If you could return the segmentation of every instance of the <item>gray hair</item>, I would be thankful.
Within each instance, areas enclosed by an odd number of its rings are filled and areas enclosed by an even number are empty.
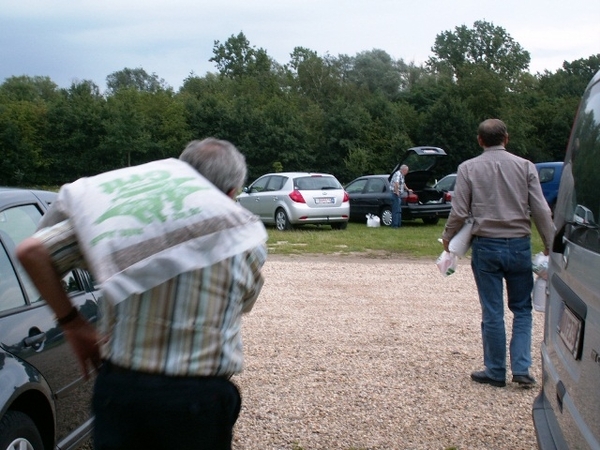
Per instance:
[[[224,140],[220,140],[213,138],[207,138],[203,140],[196,140],[189,142],[184,150],[179,157],[179,159],[188,163],[202,175],[211,182],[219,189],[226,194],[233,189],[238,190],[242,188],[245,182],[247,174],[247,170],[245,158],[232,143]]]

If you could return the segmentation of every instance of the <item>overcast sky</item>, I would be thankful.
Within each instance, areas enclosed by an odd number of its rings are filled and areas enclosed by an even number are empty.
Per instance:
[[[396,59],[422,64],[430,56],[436,35],[462,25],[472,28],[474,21],[485,20],[505,29],[512,38],[531,54],[530,72],[556,71],[565,62],[600,54],[600,3],[596,0],[268,0],[79,0],[0,0],[0,83],[10,76],[48,76],[61,87],[68,87],[75,80],[91,80],[104,89],[107,75],[125,68],[141,68],[162,78],[176,90],[191,73],[200,76],[217,70],[210,61],[215,40],[222,42],[242,31],[253,47],[262,48],[281,65],[289,62],[289,54],[299,45],[323,55],[356,54],[365,50],[382,49]]]

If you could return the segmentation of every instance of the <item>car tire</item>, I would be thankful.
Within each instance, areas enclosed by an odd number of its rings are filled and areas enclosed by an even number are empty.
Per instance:
[[[24,449],[31,450],[43,450],[44,447],[41,436],[32,419],[25,413],[18,411],[8,411],[4,416],[0,422],[0,450]]]
[[[347,229],[348,222],[338,222],[336,223],[332,223],[331,226],[333,230],[343,230]]]
[[[387,207],[385,207],[381,210],[380,215],[380,220],[382,225],[387,226],[391,226],[392,220],[392,213],[391,208]]]
[[[276,211],[275,216],[275,225],[278,231],[285,231],[292,230],[293,228],[285,211],[281,208],[280,208]]]
[[[439,222],[439,218],[437,217],[432,217],[434,218],[428,217],[430,218],[424,218],[422,219],[424,224],[431,225],[435,225]]]

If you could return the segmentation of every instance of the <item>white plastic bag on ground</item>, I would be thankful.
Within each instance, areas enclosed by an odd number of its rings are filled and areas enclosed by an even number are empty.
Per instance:
[[[437,266],[443,276],[448,276],[454,273],[456,269],[458,261],[458,257],[454,254],[450,252],[443,251],[436,261]]]
[[[449,244],[449,248],[450,252],[460,258],[464,256],[469,249],[471,244],[472,236],[473,219],[469,217],[465,222],[463,226],[455,236],[450,240]]]
[[[368,214],[366,215],[367,219],[367,227],[380,227],[380,218],[377,216],[372,214]]]

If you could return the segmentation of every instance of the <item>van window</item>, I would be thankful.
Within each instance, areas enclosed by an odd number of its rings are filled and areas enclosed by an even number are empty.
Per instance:
[[[571,225],[567,229],[567,238],[576,244],[595,252],[600,253],[600,232],[599,228],[600,208],[600,179],[597,162],[600,158],[600,83],[597,83],[582,100],[580,110],[573,131],[561,180],[561,189],[564,182],[565,186],[561,191],[561,206],[565,221]]]

